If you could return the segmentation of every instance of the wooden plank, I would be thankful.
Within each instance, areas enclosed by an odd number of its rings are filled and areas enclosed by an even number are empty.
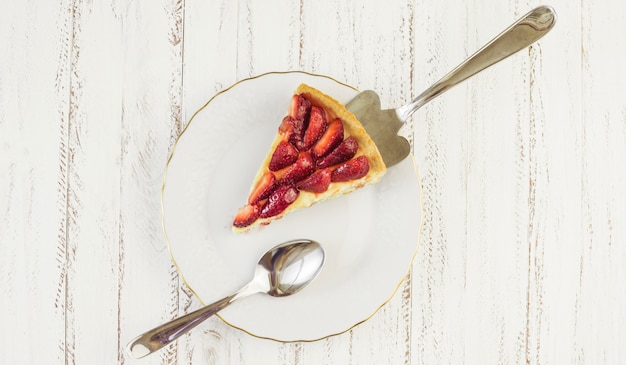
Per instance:
[[[0,308],[0,321],[5,329],[0,336],[3,349],[0,353],[0,363],[63,363],[65,359],[66,296],[66,225],[69,213],[66,209],[67,187],[67,132],[70,70],[69,63],[72,29],[71,3],[67,1],[42,4],[32,1],[2,2],[0,8],[0,151]]]
[[[423,188],[422,195],[423,217],[420,247],[413,266],[411,357],[411,363],[420,364],[447,363],[463,363],[465,354],[464,331],[466,296],[464,289],[470,279],[467,275],[468,262],[467,253],[473,246],[467,238],[467,216],[471,197],[467,196],[469,161],[469,126],[468,84],[462,84],[433,101],[414,114],[414,148]],[[472,52],[468,43],[468,10],[463,2],[421,2],[416,6],[414,86],[416,94],[421,92],[442,77]]]
[[[117,66],[123,77],[117,102],[122,111],[119,122],[120,213],[117,291],[118,301],[118,360],[121,364],[127,357],[123,350],[130,339],[157,325],[179,316],[189,305],[191,294],[179,288],[182,283],[168,253],[161,225],[160,195],[165,164],[174,141],[184,124],[182,120],[183,48],[183,3],[177,0],[165,0],[158,3],[134,3],[122,9],[119,16],[121,25],[125,30],[124,39],[117,46],[125,56]],[[141,361],[149,363],[174,364],[182,361],[179,355],[180,343],[176,343]]]
[[[227,1],[204,2],[198,1],[184,1],[184,28],[183,51],[184,63],[182,91],[183,95],[182,124],[186,124],[191,115],[209,100],[216,93],[232,85],[237,79],[237,48],[238,6],[237,2]]]
[[[581,213],[581,152],[580,145],[582,121],[581,116],[580,81],[581,64],[578,55],[580,48],[580,6],[562,2],[553,4],[559,16],[555,29],[528,52],[530,60],[529,90],[528,173],[530,180],[528,202],[529,209],[528,226],[529,269],[528,274],[528,304],[525,353],[526,362],[530,364],[561,362],[573,363],[576,298],[579,286],[577,278],[582,240]]]
[[[120,38],[120,31],[111,27],[113,15],[110,10],[80,2],[74,2],[72,9],[72,31],[69,55],[71,74],[69,81],[69,117],[67,123],[67,212],[66,241],[65,332],[65,362],[71,364],[93,361],[99,359],[109,362],[117,362],[118,354],[104,349],[117,348],[117,305],[116,284],[119,224],[119,122],[120,111],[116,92],[121,81],[116,66],[121,56],[111,39]],[[105,171],[107,175],[101,175],[99,171]],[[100,90],[108,90],[104,95]],[[95,327],[89,323],[98,323]]]
[[[625,26],[622,20],[626,13],[626,8],[623,3],[613,2],[609,10],[596,3],[584,0],[581,11],[581,103],[582,129],[579,141],[582,156],[581,203],[581,218],[580,222],[582,241],[579,247],[579,276],[575,279],[578,283],[574,316],[575,343],[570,362],[590,364],[607,364],[623,362],[626,357],[622,339],[625,335],[626,316],[623,309],[626,304],[626,276],[624,270],[625,247],[623,243],[625,238],[623,225],[617,222],[624,222],[624,207],[626,203],[624,163],[626,159],[626,138],[624,97],[625,87],[621,81],[625,76],[620,60],[626,52],[626,48],[620,38]]]
[[[466,331],[466,357],[469,362],[479,361],[521,363],[526,359],[526,334],[528,303],[530,236],[542,233],[534,231],[535,205],[542,203],[536,198],[532,181],[544,178],[541,162],[535,161],[537,147],[534,139],[544,125],[531,114],[532,101],[529,97],[529,82],[535,59],[525,50],[477,76],[470,84],[473,93],[470,120],[470,168],[468,176],[468,214],[468,320]],[[532,8],[511,1],[496,7],[484,6],[472,10],[470,28],[475,31],[471,38],[472,48],[476,49]],[[483,21],[488,18],[501,20],[499,25]]]

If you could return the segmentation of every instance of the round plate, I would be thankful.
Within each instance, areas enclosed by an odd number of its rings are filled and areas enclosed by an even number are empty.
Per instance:
[[[231,233],[231,224],[237,209],[245,203],[251,183],[287,110],[293,92],[300,83],[309,84],[345,103],[358,94],[355,89],[328,77],[300,72],[266,74],[239,82],[214,96],[192,118],[176,143],[166,169],[162,195],[163,225],[171,256],[183,280],[202,303],[207,304],[233,293],[252,278],[255,264],[265,251],[280,243],[298,238],[308,238],[320,242],[326,251],[326,263],[318,278],[296,295],[280,298],[259,294],[240,300],[221,312],[218,316],[228,324],[255,336],[280,341],[313,341],[346,331],[371,317],[380,307],[390,300],[407,274],[417,248],[421,218],[420,185],[413,159],[409,158],[390,168],[378,184],[365,187],[350,194],[294,212],[267,226],[239,235]]]

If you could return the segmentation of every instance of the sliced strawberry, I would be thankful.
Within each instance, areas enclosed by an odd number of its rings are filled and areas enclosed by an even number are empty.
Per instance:
[[[311,156],[308,152],[301,152],[298,156],[296,162],[289,166],[285,172],[279,180],[279,183],[285,185],[292,185],[302,180],[312,174],[315,170],[315,164]]]
[[[326,130],[322,135],[320,139],[314,144],[311,150],[313,156],[317,159],[319,159],[325,156],[329,153],[343,140],[344,135],[343,122],[338,118],[337,118],[331,122]]]
[[[268,168],[272,171],[277,171],[288,166],[292,164],[297,160],[298,156],[298,150],[290,143],[286,141],[281,141],[277,146],[275,150],[272,155]]]
[[[321,193],[327,190],[331,181],[331,169],[321,169],[302,181],[297,185],[298,189],[315,193]]]
[[[261,209],[259,216],[262,218],[266,218],[275,216],[279,214],[284,211],[287,207],[297,199],[299,192],[295,187],[291,186],[280,186],[275,190],[271,193],[266,203]]]
[[[256,204],[261,200],[267,198],[277,185],[277,181],[273,173],[267,171],[261,178],[254,188],[251,192],[248,200],[248,204]]]
[[[292,118],[302,120],[306,120],[308,117],[311,110],[311,103],[301,95],[295,94],[292,98],[289,108],[288,113]]]
[[[354,137],[350,136],[342,142],[332,151],[325,157],[321,160],[317,162],[318,168],[323,168],[335,165],[346,161],[352,158],[356,153],[358,149],[358,142]]]
[[[259,206],[255,204],[248,204],[238,210],[233,222],[233,226],[241,228],[248,226],[258,219],[260,215],[261,210]]]
[[[340,182],[358,179],[364,176],[368,173],[369,169],[369,162],[366,156],[363,155],[345,162],[334,170],[333,171],[331,177],[331,182]]]
[[[283,118],[283,119],[278,129],[279,133],[283,135],[289,134],[294,127],[294,120],[295,119],[288,115]]]
[[[326,129],[328,125],[328,120],[327,115],[325,109],[315,106],[314,105],[311,109],[309,121],[308,126],[304,135],[303,144],[299,149],[301,150],[307,150],[311,148],[315,142],[317,142],[322,135]]]
[[[302,119],[296,119],[290,116],[285,116],[279,127],[279,133],[283,135],[288,142],[297,147],[303,145],[303,141],[305,132],[305,121]]]

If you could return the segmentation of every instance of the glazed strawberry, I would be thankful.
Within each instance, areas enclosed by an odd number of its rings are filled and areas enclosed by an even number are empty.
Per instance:
[[[297,185],[298,189],[315,193],[321,193],[327,190],[331,181],[331,169],[323,169],[317,171],[313,174],[307,178],[302,181]]]
[[[280,184],[285,185],[292,185],[302,180],[312,174],[315,170],[315,164],[311,156],[308,152],[303,152],[298,155],[296,162],[289,166],[283,175],[279,179]]]
[[[328,125],[327,115],[325,110],[314,105],[311,109],[309,121],[308,126],[305,133],[302,146],[298,146],[301,151],[310,149],[316,141],[317,142],[325,131]]]
[[[311,103],[301,95],[296,94],[292,97],[288,113],[292,118],[299,120],[306,120],[311,110]]]
[[[235,217],[233,222],[233,226],[238,227],[246,227],[251,224],[258,219],[260,214],[261,210],[259,206],[255,204],[248,204],[243,207],[239,209]]]
[[[299,146],[303,144],[303,140],[305,131],[305,121],[302,119],[296,119],[290,116],[285,116],[283,119],[279,128],[279,133],[284,136],[285,140],[289,142],[295,146]]]
[[[270,171],[277,171],[288,166],[292,164],[297,160],[298,156],[298,150],[290,143],[286,141],[281,141],[277,146],[273,154],[269,163],[268,167]]]
[[[260,211],[259,217],[264,218],[272,217],[277,215],[284,211],[284,210],[298,198],[299,192],[295,187],[291,186],[280,186],[275,190],[271,193],[267,201]]]
[[[338,118],[337,118],[331,122],[326,130],[321,137],[313,146],[311,150],[312,155],[317,159],[319,159],[325,156],[329,153],[343,140],[344,136],[344,132],[343,125],[342,121]]]
[[[294,127],[294,118],[293,118],[289,115],[288,115],[283,118],[278,130],[280,134],[285,135],[292,131]]]
[[[345,162],[334,170],[331,175],[331,182],[340,182],[358,179],[368,174],[369,168],[369,162],[367,157],[363,155]]]
[[[346,161],[352,158],[356,153],[358,149],[358,143],[354,137],[348,137],[342,142],[332,151],[325,157],[321,160],[317,162],[317,168],[323,168],[335,165]]]
[[[249,195],[248,204],[256,204],[261,200],[267,198],[277,185],[277,181],[273,173],[267,171],[262,177]]]

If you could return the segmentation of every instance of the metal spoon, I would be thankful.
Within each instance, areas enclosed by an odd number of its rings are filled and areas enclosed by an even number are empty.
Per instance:
[[[159,326],[137,337],[127,345],[127,351],[131,357],[138,359],[159,350],[210,317],[226,307],[236,300],[257,293],[266,293],[275,297],[289,296],[299,291],[307,285],[318,275],[325,261],[325,252],[319,243],[311,240],[301,239],[287,242],[274,247],[265,253],[260,259],[256,266],[254,278],[242,288],[233,294],[172,321]]]

